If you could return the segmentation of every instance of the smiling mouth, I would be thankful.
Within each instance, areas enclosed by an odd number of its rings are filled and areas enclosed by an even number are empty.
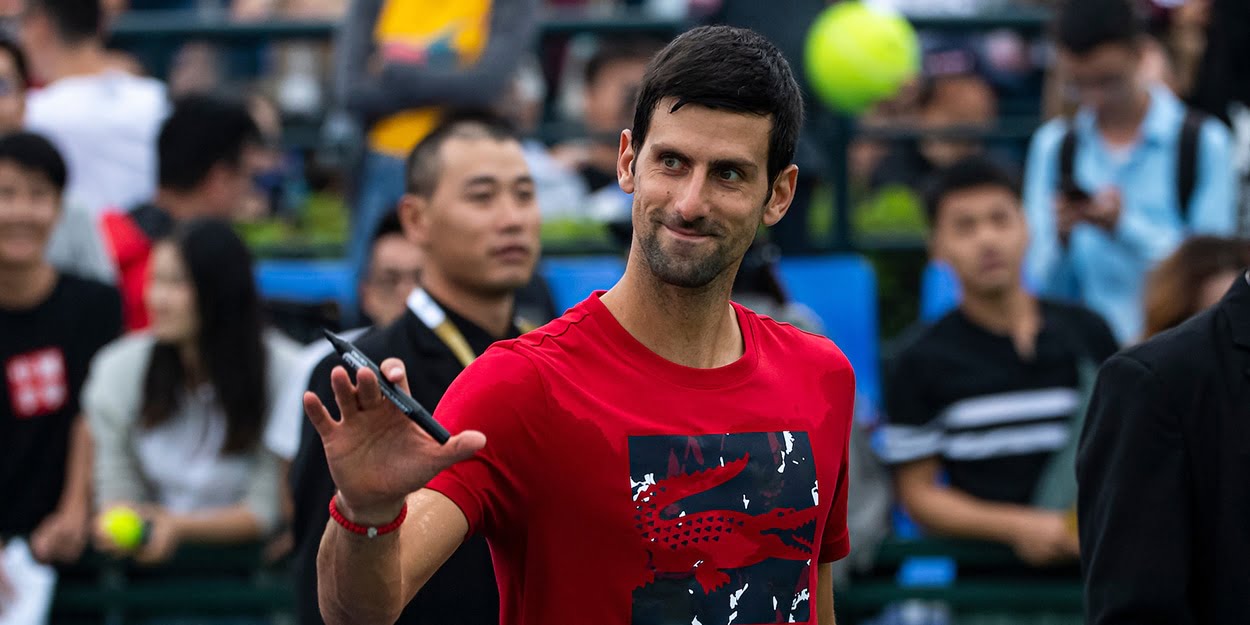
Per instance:
[[[664,228],[668,230],[673,235],[681,239],[695,241],[711,238],[712,234],[686,229],[674,228],[664,223]]]

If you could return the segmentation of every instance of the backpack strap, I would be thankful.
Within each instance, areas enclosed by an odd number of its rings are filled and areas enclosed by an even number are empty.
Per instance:
[[[1062,190],[1076,187],[1074,172],[1076,141],[1076,132],[1072,125],[1069,125],[1064,134],[1061,142],[1059,151],[1058,188]]]
[[[1188,224],[1191,203],[1196,184],[1198,150],[1202,128],[1206,117],[1203,113],[1193,109],[1187,109],[1180,132],[1178,144],[1176,181],[1178,194],[1177,198],[1182,224]]]

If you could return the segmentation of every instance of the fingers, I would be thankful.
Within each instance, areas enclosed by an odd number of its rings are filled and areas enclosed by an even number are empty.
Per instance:
[[[407,381],[405,368],[403,362],[396,358],[388,358],[381,363],[380,369],[389,381],[405,392],[410,394],[409,386]]]
[[[472,457],[486,445],[486,438],[484,434],[478,431],[468,430],[451,437],[443,447],[446,461],[448,465],[457,463]]]
[[[303,406],[306,414],[315,429],[322,438],[328,437],[335,424],[331,416],[326,408],[316,394],[310,391],[306,391],[303,396]]]

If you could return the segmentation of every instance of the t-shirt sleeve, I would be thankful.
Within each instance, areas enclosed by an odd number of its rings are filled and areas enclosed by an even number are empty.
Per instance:
[[[832,508],[822,538],[819,556],[819,563],[826,563],[840,560],[849,554],[851,547],[848,522],[849,451],[851,431],[854,415],[855,389],[853,374],[849,366],[836,385],[836,399],[837,405],[835,418],[840,420],[842,446]]]
[[[890,465],[902,464],[936,456],[941,451],[942,433],[933,402],[928,398],[924,381],[933,372],[926,372],[917,362],[915,355],[908,350],[903,352],[887,369],[885,400],[886,417],[881,429],[878,450],[881,460]]]
[[[538,429],[532,425],[546,412],[547,396],[544,384],[535,365],[524,355],[509,347],[495,346],[479,358],[456,379],[443,397],[435,413],[435,418],[454,434],[466,430],[478,430],[487,437],[486,447],[473,457],[457,464],[435,477],[426,487],[448,497],[461,509],[468,521],[470,535],[479,533],[489,536],[497,528],[506,526],[521,512],[524,489],[533,482],[526,473],[542,460],[536,456]]]

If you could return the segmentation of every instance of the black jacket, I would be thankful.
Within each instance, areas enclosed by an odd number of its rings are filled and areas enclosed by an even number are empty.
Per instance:
[[[1078,460],[1080,534],[1088,625],[1204,625],[1250,623],[1250,287],[1243,275],[1217,306],[1145,343],[1113,356],[1101,369],[1082,436]]]
[[[484,538],[472,535],[411,601],[397,623],[411,625],[497,625],[499,617],[499,598],[489,551]],[[316,578],[316,557],[322,535],[329,520],[328,504],[335,491],[319,436],[305,418],[299,450],[290,471],[295,510],[293,528],[296,543],[294,561],[298,621],[305,625],[319,625],[322,621],[317,601]],[[390,326],[368,332],[355,343],[365,354],[379,363],[386,358],[395,357],[403,361],[407,369],[411,395],[432,413],[451,383],[463,369],[448,347],[409,310]],[[332,354],[321,361],[312,374],[310,389],[318,395],[334,418],[340,417],[329,384],[329,372],[342,361]],[[460,330],[475,353],[481,354],[492,341],[484,331],[447,310],[448,317]]]

